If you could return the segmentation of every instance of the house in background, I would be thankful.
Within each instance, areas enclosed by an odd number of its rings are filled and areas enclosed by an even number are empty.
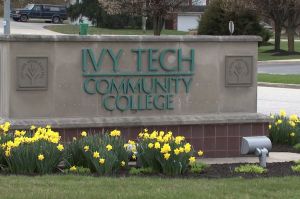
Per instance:
[[[185,5],[181,7],[180,11],[173,13],[173,14],[165,23],[165,29],[169,29],[181,31],[187,31],[191,30],[196,29],[198,28],[199,20],[201,20],[201,17],[204,13],[204,11],[206,7],[206,0],[196,1],[196,2],[192,0],[186,0],[186,4]]]

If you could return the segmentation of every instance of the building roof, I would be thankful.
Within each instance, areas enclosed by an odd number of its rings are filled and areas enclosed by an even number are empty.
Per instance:
[[[205,11],[206,7],[207,6],[198,6],[192,5],[194,6],[185,6],[181,7],[180,11],[178,12],[195,12],[193,13],[197,12],[202,13]]]

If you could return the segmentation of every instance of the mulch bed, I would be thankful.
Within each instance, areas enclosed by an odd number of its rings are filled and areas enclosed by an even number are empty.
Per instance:
[[[211,165],[203,171],[202,172],[197,174],[195,173],[188,173],[184,175],[180,176],[174,176],[174,178],[199,178],[214,179],[231,178],[235,178],[240,177],[249,179],[256,178],[278,177],[291,176],[300,176],[300,173],[293,172],[291,168],[291,166],[295,165],[295,163],[293,162],[284,162],[280,163],[268,163],[267,166],[267,171],[266,172],[262,174],[248,173],[237,173],[233,170],[237,167],[241,165],[245,165],[245,163],[225,164],[215,164]],[[153,177],[172,178],[172,176],[168,176],[161,174],[142,174],[136,176],[147,177]],[[125,171],[122,175],[118,175],[118,176],[123,177],[129,177],[130,175],[126,172]]]
[[[287,152],[298,153],[300,152],[296,150],[291,146],[285,145],[281,145],[277,144],[275,145],[273,145],[272,148],[271,152]]]

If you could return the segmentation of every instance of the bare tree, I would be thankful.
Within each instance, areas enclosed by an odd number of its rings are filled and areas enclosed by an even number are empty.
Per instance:
[[[141,16],[145,16],[149,17],[153,19],[153,23],[154,35],[160,35],[162,29],[166,18],[176,12],[181,8],[190,4],[195,4],[201,0],[109,0],[111,1],[105,0],[99,0],[102,7],[110,14],[117,14],[126,13]]]
[[[300,25],[300,4],[299,0],[289,0],[288,9],[288,17],[286,22],[284,25],[284,26],[286,29],[287,34],[288,38],[288,52],[293,53],[295,50],[294,41],[294,37],[297,27],[299,27]]]
[[[264,16],[270,19],[274,22],[275,30],[275,46],[274,50],[276,51],[280,51],[280,45],[282,28],[284,27],[284,24],[288,17],[289,9],[289,0],[249,0],[249,2],[252,2],[256,9]]]

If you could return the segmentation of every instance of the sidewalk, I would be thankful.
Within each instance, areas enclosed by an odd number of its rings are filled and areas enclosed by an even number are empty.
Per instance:
[[[207,164],[223,164],[242,163],[259,163],[259,161],[258,157],[253,157],[255,156],[251,157],[243,157],[223,158],[206,158],[198,160]],[[300,154],[296,153],[282,152],[270,152],[269,157],[267,157],[267,163],[283,162],[287,162],[296,161],[300,160]]]

